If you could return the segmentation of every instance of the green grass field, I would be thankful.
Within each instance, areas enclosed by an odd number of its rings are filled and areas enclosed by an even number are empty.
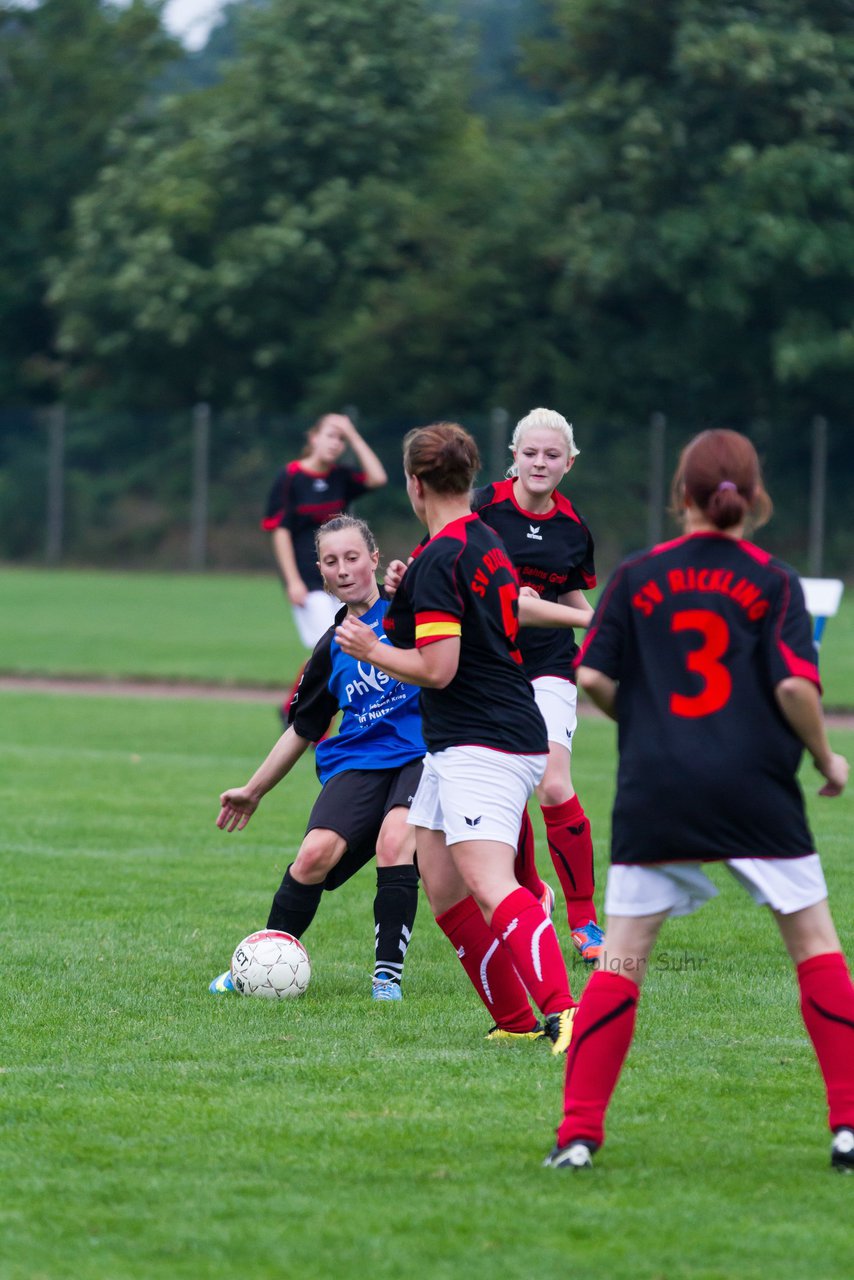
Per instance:
[[[373,876],[369,869],[325,902],[306,939],[315,969],[309,993],[293,1004],[208,995],[207,986],[240,938],[264,921],[272,893],[299,842],[316,785],[308,759],[270,796],[245,832],[226,835],[214,827],[219,791],[245,780],[278,731],[272,707],[203,700],[107,698],[9,692],[0,695],[0,797],[5,819],[0,851],[4,992],[0,1039],[0,1279],[5,1280],[196,1280],[422,1276],[438,1280],[596,1275],[604,1280],[840,1279],[850,1274],[854,1181],[830,1173],[822,1086],[798,1012],[796,986],[770,921],[716,868],[722,898],[665,930],[642,1000],[637,1038],[609,1117],[609,1142],[588,1178],[541,1170],[560,1112],[563,1067],[539,1045],[492,1045],[482,1038],[489,1022],[422,900],[400,1006],[370,1002]],[[4,669],[63,670],[62,643],[86,671],[243,679],[244,646],[277,677],[260,635],[275,645],[287,614],[270,583],[221,580],[11,574],[0,575],[3,601],[10,581],[50,584],[54,610],[19,589],[17,607],[43,618],[41,641],[30,665],[24,642]],[[841,935],[854,956],[853,799],[818,800],[816,775],[807,767],[804,781]],[[604,881],[614,764],[614,728],[602,720],[583,722],[573,771],[595,831],[600,878]],[[123,661],[94,662],[99,625],[112,618]],[[193,655],[181,655],[175,636],[157,636],[179,618]],[[836,748],[854,755],[854,732],[832,731]],[[3,640],[27,630],[23,615],[12,626],[3,608]],[[215,624],[217,607],[227,621],[207,645],[197,639]],[[584,986],[585,967],[569,958],[574,989]]]
[[[274,576],[122,574],[99,571],[77,572],[4,568],[0,570],[0,675],[19,673],[85,676],[119,676],[219,681],[277,687],[288,681],[304,657],[291,620],[290,609]],[[828,624],[821,654],[826,705],[854,709],[854,592],[847,592],[838,616]]]

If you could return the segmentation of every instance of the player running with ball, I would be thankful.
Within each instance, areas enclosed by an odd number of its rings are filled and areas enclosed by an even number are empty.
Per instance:
[[[547,749],[546,731],[516,646],[518,589],[516,572],[499,537],[470,511],[470,488],[480,463],[474,439],[456,423],[439,423],[410,432],[404,440],[404,466],[410,503],[430,534],[411,562],[389,608],[384,627],[396,647],[391,651],[358,618],[346,618],[335,633],[342,650],[422,689],[421,706],[428,755],[409,817],[416,830],[418,866],[432,909],[495,1023],[494,1034],[533,1036],[544,1034],[528,1003],[528,991],[541,1011],[554,1052],[563,1052],[569,1043],[574,1012],[565,965],[551,920],[537,898],[517,883],[514,873],[517,834],[526,802],[544,774]]]
[[[223,792],[217,825],[227,831],[242,830],[264,796],[287,775],[312,743],[317,743],[315,758],[322,789],[313,807],[299,851],[274,898],[266,927],[301,937],[312,922],[324,891],[339,887],[376,855],[375,962],[372,991],[374,1000],[400,1000],[402,969],[417,909],[418,875],[413,864],[415,836],[407,821],[408,807],[420,780],[424,749],[416,688],[384,674],[381,668],[353,660],[337,645],[332,626],[315,645],[289,712],[290,725],[247,784]],[[335,618],[354,617],[379,644],[388,601],[381,597],[376,578],[379,554],[371,531],[363,521],[345,514],[328,521],[316,534],[316,557],[327,590],[343,604]],[[338,709],[343,713],[338,736],[321,740]],[[234,990],[228,971],[212,982],[211,991]]]
[[[832,1166],[854,1172],[854,989],[828,907],[826,884],[807,821],[796,773],[805,747],[825,781],[819,795],[838,797],[848,780],[848,763],[827,744],[811,625],[795,571],[745,539],[745,526],[763,524],[771,512],[754,447],[743,435],[715,429],[696,436],[681,455],[673,486],[673,507],[683,518],[685,536],[624,561],[608,583],[581,651],[577,674],[580,685],[619,725],[619,770],[613,814],[612,861],[605,898],[607,967],[594,972],[582,997],[566,1067],[564,1114],[547,1167],[587,1168],[604,1139],[604,1116],[631,1043],[641,982],[659,930],[668,916],[691,913],[717,892],[701,863],[722,860],[758,904],[769,906],[797,972],[802,1015],[824,1080],[829,1106]]]

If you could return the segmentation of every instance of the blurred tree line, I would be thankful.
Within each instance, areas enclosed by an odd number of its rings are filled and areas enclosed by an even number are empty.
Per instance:
[[[222,416],[283,414],[303,423],[327,407],[357,404],[387,453],[396,447],[400,426],[441,416],[473,417],[501,404],[514,417],[537,403],[554,404],[574,420],[586,455],[585,471],[614,493],[635,482],[641,448],[630,437],[660,411],[685,434],[714,423],[748,429],[770,462],[779,497],[803,494],[809,424],[816,414],[829,420],[831,495],[844,504],[854,471],[854,434],[849,427],[854,351],[854,0],[655,0],[323,0],[234,0],[203,52],[191,56],[164,33],[158,0],[43,0],[26,8],[0,1],[0,405],[23,409],[59,401],[88,414],[90,447],[120,457],[128,411],[178,415],[201,400]],[[21,415],[0,417],[0,495],[5,450],[20,449]]]

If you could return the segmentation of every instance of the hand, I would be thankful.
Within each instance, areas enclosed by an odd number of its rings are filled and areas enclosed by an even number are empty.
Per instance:
[[[374,631],[355,617],[347,616],[336,629],[335,639],[344,653],[361,661],[372,662],[376,647],[382,643]]]
[[[359,434],[355,425],[348,415],[340,414],[332,414],[327,417],[334,421],[334,425],[346,442],[352,445],[354,439],[359,438]]]
[[[384,579],[384,590],[387,596],[393,596],[399,587],[407,568],[406,564],[401,559],[395,559],[390,562],[386,569]]]
[[[298,583],[286,586],[287,595],[292,606],[296,607],[300,607],[304,605],[309,593],[307,587],[301,579]]]
[[[840,795],[847,784],[849,773],[849,766],[845,757],[832,752],[824,768],[816,763],[816,767],[826,780],[825,786],[821,787],[818,794],[825,797],[834,797]]]
[[[220,796],[221,810],[215,824],[221,829],[231,831],[243,829],[258,806],[259,799],[245,787],[229,789]]]

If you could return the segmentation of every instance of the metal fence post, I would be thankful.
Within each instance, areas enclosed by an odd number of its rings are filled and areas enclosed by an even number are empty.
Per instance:
[[[820,577],[822,573],[824,542],[827,468],[827,419],[817,414],[812,421],[811,477],[808,552],[808,565],[810,577]]]
[[[206,566],[209,480],[210,427],[211,415],[210,406],[204,402],[194,405],[192,413],[192,477],[189,566],[193,570],[204,570]]]
[[[648,545],[654,545],[660,542],[663,536],[663,521],[665,501],[665,452],[666,416],[660,412],[655,412],[650,416],[647,539]]]
[[[58,564],[62,559],[64,527],[65,457],[66,416],[64,405],[57,404],[47,408],[45,416],[48,440],[47,467],[47,491],[46,560],[48,564]]]
[[[501,407],[493,407],[489,415],[489,477],[499,479],[507,469],[507,454],[509,414],[507,410]]]

